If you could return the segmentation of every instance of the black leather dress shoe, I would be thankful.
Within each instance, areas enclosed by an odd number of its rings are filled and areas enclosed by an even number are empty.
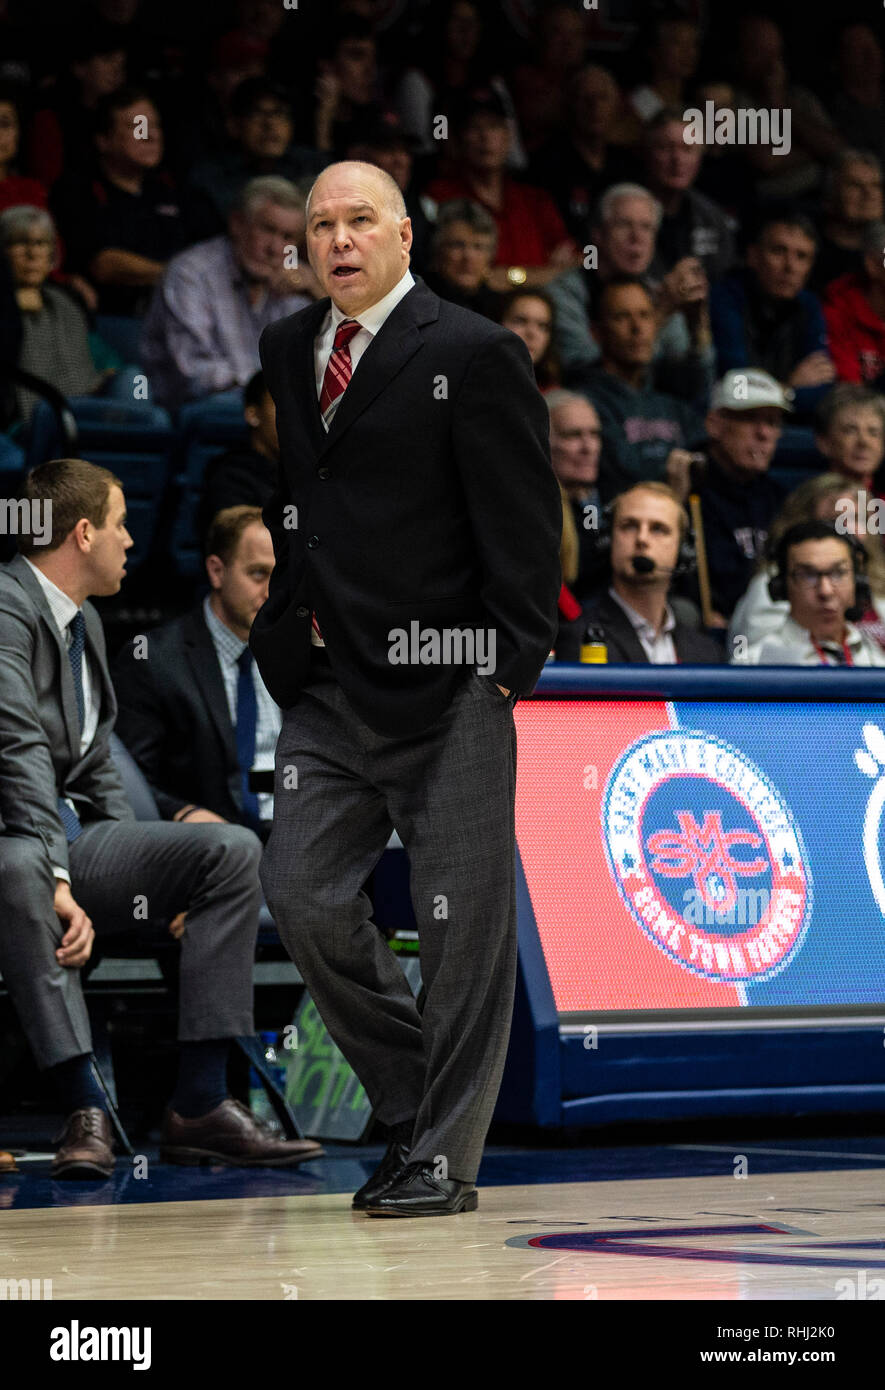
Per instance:
[[[374,1216],[431,1216],[457,1213],[476,1210],[478,1205],[478,1195],[474,1184],[451,1179],[442,1179],[434,1177],[434,1164],[430,1162],[413,1162],[407,1164],[395,1181],[365,1207],[368,1214]]]
[[[380,1164],[367,1181],[355,1194],[352,1201],[352,1209],[363,1210],[395,1181],[407,1164],[410,1150],[405,1144],[392,1140],[388,1145]]]

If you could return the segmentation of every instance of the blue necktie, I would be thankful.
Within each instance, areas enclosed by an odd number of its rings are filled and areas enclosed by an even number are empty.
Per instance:
[[[85,647],[85,622],[82,612],[78,611],[69,624],[72,639],[68,651],[74,682],[78,714],[78,722],[81,733],[85,722],[85,705],[82,670]],[[82,827],[78,816],[62,797],[58,797],[58,809],[68,843],[73,843],[82,833]]]
[[[249,773],[254,763],[257,722],[257,702],[252,672],[253,658],[250,648],[246,646],[237,661],[239,672],[237,687],[236,743],[238,764],[241,771],[244,820],[256,830],[260,823],[259,807],[257,795],[249,789]]]

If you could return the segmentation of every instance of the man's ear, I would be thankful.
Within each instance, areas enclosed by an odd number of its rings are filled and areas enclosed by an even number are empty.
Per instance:
[[[709,410],[705,418],[705,429],[708,436],[718,440],[719,436],[719,427],[720,423],[719,419],[718,412],[714,410]]]
[[[258,413],[255,407],[250,405],[244,409],[244,418],[249,427],[253,429],[258,428],[260,423]]]
[[[219,556],[212,554],[205,558],[205,565],[210,584],[213,590],[217,590],[221,587],[221,583],[225,567],[224,563]]]

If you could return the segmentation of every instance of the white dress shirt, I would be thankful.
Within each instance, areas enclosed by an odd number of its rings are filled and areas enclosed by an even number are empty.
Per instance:
[[[50,608],[53,618],[67,648],[72,644],[72,634],[69,625],[79,609],[72,599],[61,590],[36,566],[25,556],[26,561],[39,582]],[[84,707],[84,720],[81,732],[79,752],[82,757],[95,737],[99,715],[99,704],[95,697],[96,684],[88,653],[88,648],[84,648],[81,666]],[[60,866],[52,865],[55,878],[71,883],[69,873]],[[70,798],[65,798],[66,803],[76,814],[76,808]]]
[[[223,680],[231,723],[236,731],[239,670],[237,663],[248,643],[241,640],[216,616],[208,594],[203,602],[203,614],[215,647]],[[256,664],[253,660],[251,671],[253,685],[255,689],[257,710],[255,751],[252,766],[253,770],[273,770],[275,765],[275,750],[282,723],[282,713],[268,692]],[[259,793],[257,796],[260,820],[273,820],[273,793]]]
[[[315,339],[314,351],[316,386],[318,401],[322,394],[322,386],[338,326],[344,319],[353,318],[362,326],[350,341],[349,346],[353,375],[363,354],[394,308],[416,283],[408,267],[400,280],[388,294],[367,309],[356,315],[348,315],[332,301]],[[311,627],[311,641],[313,646],[324,647],[326,643],[317,635],[316,627]],[[328,432],[334,413],[328,420],[323,419],[323,426]]]
[[[36,566],[28,558],[24,557],[41,586],[59,631],[67,648],[71,647],[72,635],[69,624],[80,610],[73,600],[61,590]],[[84,722],[81,732],[79,752],[81,757],[93,742],[97,728],[100,708],[94,694],[96,686],[86,645],[81,665],[84,705]]]
[[[746,654],[731,656],[731,664],[816,666],[823,665],[846,665],[841,642],[827,641],[818,643],[825,658],[825,663],[812,641],[811,634],[788,615],[779,627],[748,647]],[[853,666],[868,667],[885,667],[885,651],[850,621],[845,621],[845,643]]]
[[[315,365],[317,398],[321,397],[322,385],[338,326],[344,319],[353,318],[362,326],[350,341],[349,346],[353,374],[356,370],[361,357],[396,305],[415,284],[414,279],[407,267],[403,276],[390,292],[375,304],[356,315],[349,315],[340,309],[332,302],[315,339]]]
[[[616,591],[613,586],[608,589],[609,595],[621,608],[629,619],[644,650],[651,664],[678,664],[678,658],[672,633],[675,627],[675,619],[669,605],[665,605],[664,617],[660,633],[656,630],[653,624],[629,605]]]

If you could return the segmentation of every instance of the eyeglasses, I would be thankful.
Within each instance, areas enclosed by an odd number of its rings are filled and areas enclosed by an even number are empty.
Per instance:
[[[54,243],[50,238],[17,238],[7,244],[12,247],[22,247],[28,249],[47,251],[52,251]]]
[[[844,563],[825,571],[818,570],[809,566],[796,566],[790,573],[790,579],[798,585],[809,590],[816,589],[822,579],[827,579],[835,587],[845,586],[853,577],[853,569],[850,564]]]

